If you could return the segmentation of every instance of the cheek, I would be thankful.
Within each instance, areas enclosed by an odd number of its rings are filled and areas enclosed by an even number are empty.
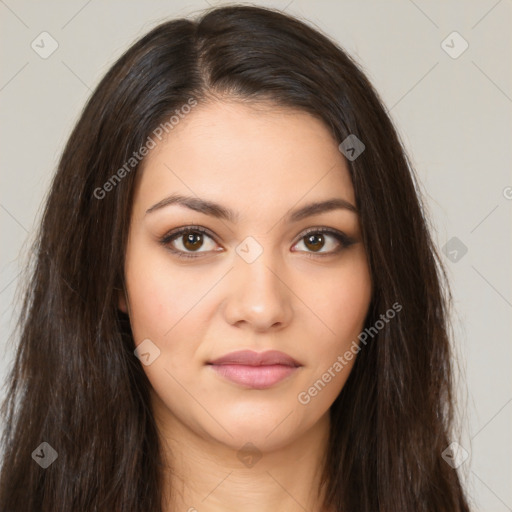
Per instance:
[[[155,345],[149,345],[158,355],[151,363],[142,367],[157,395],[166,405],[177,404],[179,408],[186,405],[187,397],[183,393],[178,382],[188,389],[193,389],[193,376],[192,367],[195,363],[194,355],[201,338],[197,316],[205,315],[204,306],[205,301],[200,300],[212,284],[199,282],[191,278],[191,274],[183,270],[170,269],[167,254],[159,249],[155,250],[150,247],[138,247],[127,253],[125,273],[130,305],[130,320],[134,341],[137,346],[148,339]]]
[[[315,336],[314,353],[310,353],[313,360],[313,373],[317,379],[325,376],[325,380],[329,379],[329,391],[324,393],[323,400],[333,400],[343,386],[355,362],[357,355],[358,336],[363,329],[371,298],[372,292],[371,280],[366,260],[361,254],[356,253],[346,264],[339,268],[335,276],[325,277],[321,280],[317,280],[317,290],[312,298],[314,306],[313,310],[317,318],[311,317],[318,327],[318,317],[324,325],[321,331],[326,335],[319,335],[318,329]],[[343,358],[343,369],[339,372],[339,356],[349,355]],[[337,376],[332,380],[325,373],[329,370]],[[311,327],[310,332],[314,332]]]
[[[325,274],[321,279],[317,281],[316,291],[313,297],[314,311],[324,322],[337,343],[338,349],[346,343],[350,344],[353,336],[359,334],[364,325],[364,321],[367,313],[371,298],[372,292],[371,280],[366,260],[361,250],[353,253],[336,272],[329,275]]]
[[[363,327],[364,322],[371,298],[371,288],[370,279],[367,273],[364,269],[360,269],[343,277],[337,286],[332,286],[330,290],[332,308],[329,309],[329,314],[332,319],[333,330],[344,338],[348,335],[358,334]]]
[[[178,327],[182,319],[193,311],[194,306],[207,291],[207,286],[193,274],[183,269],[171,268],[169,264],[169,256],[159,248],[147,247],[140,243],[140,247],[134,248],[128,254],[125,272],[130,302],[130,315],[133,333],[136,343],[145,338],[153,339],[160,344],[173,337],[174,330]]]
[[[161,352],[155,363],[143,368],[152,379],[158,377],[158,370],[168,369],[173,374],[182,375],[185,368],[189,368],[193,365],[199,365],[196,353],[212,315],[211,294],[208,293],[219,277],[213,272],[204,272],[198,279],[198,269],[184,267],[178,268],[170,263],[169,256],[159,248],[145,247],[141,244],[128,253],[125,272],[130,304],[130,319],[133,336],[136,345],[147,339],[151,340]],[[169,379],[169,375],[164,373],[163,378]]]
[[[135,263],[132,267],[129,267],[126,273],[126,278],[130,301],[130,317],[135,344],[148,337],[156,342],[162,339],[164,333],[171,328],[173,319],[172,313],[179,298],[170,290],[177,290],[173,287],[169,289],[165,284],[165,275],[159,274],[151,264],[142,266]]]

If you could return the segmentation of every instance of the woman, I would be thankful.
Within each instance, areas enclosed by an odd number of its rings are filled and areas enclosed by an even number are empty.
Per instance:
[[[136,43],[112,67],[89,100],[65,148],[48,198],[37,242],[35,264],[21,319],[21,338],[5,404],[4,458],[0,480],[1,511],[86,511],[265,510],[450,512],[470,510],[456,471],[442,457],[452,440],[453,402],[447,318],[448,293],[442,268],[430,237],[406,154],[376,92],[352,59],[326,37],[290,16],[262,8],[234,6],[210,10],[196,21],[181,19],[161,24]]]

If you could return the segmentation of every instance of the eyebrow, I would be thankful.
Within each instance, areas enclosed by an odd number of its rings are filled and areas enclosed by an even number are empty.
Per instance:
[[[163,199],[146,210],[146,215],[166,207],[170,205],[177,204],[198,212],[231,222],[236,223],[239,217],[238,213],[219,204],[212,201],[206,200],[196,197],[174,194]],[[327,200],[310,203],[288,213],[285,218],[292,222],[296,222],[310,216],[338,209],[344,209],[357,214],[357,208],[349,202],[341,198],[333,198]]]

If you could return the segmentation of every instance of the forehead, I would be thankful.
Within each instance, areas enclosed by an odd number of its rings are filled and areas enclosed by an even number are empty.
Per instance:
[[[338,144],[322,121],[306,112],[267,104],[251,105],[226,101],[199,105],[179,121],[145,158],[138,180],[136,198],[146,203],[158,200],[163,194],[177,192],[206,197],[226,203],[235,209],[260,208],[268,207],[269,204],[291,206],[303,197],[305,201],[337,196],[355,204],[354,193],[346,161],[338,148]]]

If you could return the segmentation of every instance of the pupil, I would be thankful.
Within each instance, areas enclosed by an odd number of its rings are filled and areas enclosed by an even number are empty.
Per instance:
[[[198,233],[190,233],[186,235],[185,236],[184,246],[189,250],[194,250],[199,248],[202,244],[202,234]]]
[[[323,244],[323,235],[321,234],[314,234],[312,235],[308,235],[306,239],[306,245],[311,249],[315,251],[316,251],[322,248]]]

